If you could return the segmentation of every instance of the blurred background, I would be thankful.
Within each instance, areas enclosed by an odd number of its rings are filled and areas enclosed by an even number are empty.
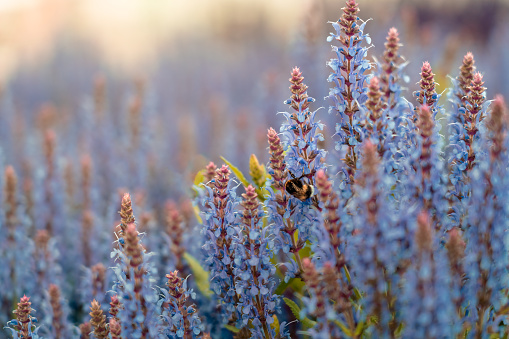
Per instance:
[[[195,0],[191,1],[175,0],[0,0],[0,80],[3,104],[11,111],[10,115],[4,112],[0,136],[3,140],[5,162],[17,164],[21,161],[5,143],[17,141],[18,151],[29,148],[29,138],[50,129],[56,131],[60,156],[73,162],[82,153],[94,153],[94,146],[83,141],[96,138],[96,123],[103,125],[110,135],[103,142],[121,144],[123,135],[129,134],[144,143],[144,152],[159,160],[153,170],[162,186],[176,187],[167,173],[178,171],[187,184],[179,188],[183,191],[194,173],[210,160],[220,162],[219,156],[224,156],[246,171],[250,153],[256,153],[263,164],[268,160],[266,134],[268,126],[278,127],[283,118],[275,113],[287,110],[283,102],[289,95],[288,80],[292,67],[299,66],[309,87],[308,94],[318,99],[313,108],[324,107],[319,117],[328,125],[326,142],[331,144],[334,118],[327,113],[328,101],[323,99],[328,93],[326,61],[332,57],[326,38],[332,27],[326,22],[339,20],[344,1],[328,0]],[[371,56],[381,56],[387,30],[394,25],[399,31],[402,44],[401,52],[410,63],[407,69],[410,80],[406,97],[413,102],[412,94],[423,61],[430,61],[441,92],[451,85],[447,73],[456,78],[463,55],[468,51],[474,52],[477,67],[485,76],[488,99],[499,93],[509,96],[509,0],[430,0],[426,1],[360,0],[360,19],[372,19],[365,28],[372,38]]]
[[[333,150],[333,134],[336,118],[327,114],[329,102],[323,98],[329,93],[327,61],[334,56],[326,39],[332,27],[328,21],[338,21],[344,1],[314,0],[0,0],[0,170],[11,164],[17,175],[25,234],[38,244],[37,235],[44,229],[55,230],[55,242],[62,254],[58,260],[66,275],[62,290],[70,305],[72,322],[78,324],[85,320],[91,295],[80,296],[76,287],[84,281],[82,268],[102,262],[108,268],[122,193],[131,192],[139,230],[147,232],[146,247],[158,254],[158,272],[166,272],[174,259],[167,242],[173,230],[169,225],[168,212],[178,208],[186,220],[186,234],[191,238],[185,250],[200,258],[200,249],[191,202],[193,177],[212,160],[220,167],[223,156],[247,174],[250,155],[255,153],[263,165],[268,161],[266,133],[269,126],[278,130],[284,118],[276,113],[288,110],[284,102],[290,95],[288,79],[293,66],[299,66],[309,87],[308,94],[316,99],[311,109],[323,108],[316,116],[326,124],[324,149]],[[488,100],[501,92],[509,101],[509,0],[358,0],[361,20],[369,20],[364,31],[373,38],[368,57],[381,56],[388,28],[395,27],[400,31],[401,53],[408,61],[406,98],[412,103],[422,63],[430,61],[440,93],[451,85],[448,74],[455,78],[464,55],[470,50],[474,54],[478,71],[483,72]],[[0,289],[0,324],[12,318],[12,287]],[[0,202],[4,202],[8,187],[4,175],[0,175]],[[202,315],[213,317],[212,304],[207,301],[200,305]],[[84,260],[87,247],[92,250],[93,259]],[[444,94],[442,103],[447,111],[449,107]],[[5,216],[0,210],[0,227]]]

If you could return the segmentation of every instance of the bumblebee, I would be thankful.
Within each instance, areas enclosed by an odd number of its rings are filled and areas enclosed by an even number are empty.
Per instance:
[[[310,198],[314,195],[314,187],[311,185],[305,183],[302,179],[305,175],[300,176],[302,177],[297,178],[290,172],[293,179],[286,181],[285,186],[285,190],[290,194],[302,201],[304,201]]]

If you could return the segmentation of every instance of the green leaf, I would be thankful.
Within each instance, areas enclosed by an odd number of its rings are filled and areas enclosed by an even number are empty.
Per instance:
[[[261,200],[259,201],[264,202],[266,199],[269,193],[268,192],[265,188],[256,188],[255,191],[256,192],[258,196],[258,200]]]
[[[275,330],[276,335],[279,335],[280,331],[280,324],[278,319],[276,315],[273,315],[274,322],[270,325],[271,328]]]
[[[349,337],[352,337],[352,333],[351,332],[344,323],[343,323],[339,320],[334,320],[334,322],[343,332],[343,333]]]
[[[223,325],[225,328],[234,333],[239,333],[240,331],[241,330],[233,326],[225,324],[226,325]]]
[[[311,242],[309,241],[307,241],[305,246],[299,251],[299,256],[300,254],[301,259],[307,258],[311,258],[313,255],[313,253],[311,247]]]
[[[316,321],[314,321],[306,317],[305,317],[301,319],[300,320],[305,328],[312,328],[316,325]]]
[[[355,288],[353,289],[355,298],[352,299],[355,301],[359,300],[363,297],[362,296],[360,292],[357,288],[353,287]],[[346,265],[344,266],[343,266],[346,277],[349,283],[351,283],[351,276],[348,269]]]
[[[201,293],[207,297],[210,298],[213,292],[210,290],[209,279],[209,274],[200,264],[198,260],[188,253],[186,251],[183,256],[187,262],[193,273],[194,278],[197,286]]]
[[[280,295],[282,295],[286,290],[289,285],[290,285],[294,278],[291,278],[287,283],[286,281],[285,283],[284,278],[281,282],[277,287],[275,291],[275,294]]]
[[[305,288],[305,283],[302,279],[298,278],[294,278],[290,285],[293,290],[298,293],[303,294],[304,286]]]
[[[201,170],[197,172],[193,181],[193,185],[192,188],[196,194],[199,194],[199,190],[201,187],[201,186],[205,179],[204,172],[204,170]]]
[[[302,318],[300,315],[300,311],[301,311],[298,305],[292,300],[287,298],[283,298],[284,301],[290,309],[295,317],[297,319],[302,323],[305,328],[311,328],[315,326],[316,322],[306,317]]]
[[[249,186],[250,184],[247,180],[243,173],[235,166],[230,162],[223,157],[221,155],[221,159],[225,162],[225,164],[229,166],[229,167],[235,175],[241,182],[245,187]]]
[[[355,336],[359,336],[364,330],[364,321],[363,323],[362,321],[358,323],[355,331]]]
[[[194,185],[198,186],[202,183],[203,183],[205,179],[204,172],[205,172],[204,170],[199,170],[195,176],[193,183]]]
[[[296,319],[300,319],[300,309],[296,303],[292,300],[288,298],[283,298],[284,301],[288,306],[292,312]]]
[[[223,157],[219,157],[224,161],[225,164],[229,166],[229,167],[235,175],[241,182],[245,187],[249,186],[251,184],[246,178],[244,174],[235,166],[230,162]],[[263,187],[258,187],[254,189],[258,196],[258,199],[262,202],[264,202],[269,194],[267,190]],[[252,186],[256,187],[256,184]]]
[[[396,337],[399,337],[403,331],[404,327],[403,323],[400,323],[398,327],[396,328],[395,333],[394,333]]]

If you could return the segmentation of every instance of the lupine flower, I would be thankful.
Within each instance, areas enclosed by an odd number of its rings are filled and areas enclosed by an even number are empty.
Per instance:
[[[92,317],[90,322],[94,330],[93,332],[94,336],[98,339],[103,339],[108,338],[109,331],[107,327],[106,320],[106,316],[104,315],[99,303],[95,299],[91,303],[90,311],[89,315]]]
[[[204,175],[206,180],[206,182],[210,182],[214,177],[216,173],[217,167],[213,162],[208,162],[210,163],[206,166]]]
[[[234,190],[234,181],[230,179],[230,173],[228,166],[224,165],[219,169],[217,169],[213,188],[206,186],[207,194],[203,199],[203,206],[209,206],[204,212],[203,226],[206,239],[203,247],[205,255],[205,263],[210,272],[210,287],[216,294],[221,297],[222,303],[221,308],[224,322],[238,319],[235,309],[238,301],[238,297],[235,291],[235,279],[233,271],[234,247],[232,243],[234,239],[235,228],[238,222],[236,219],[237,212],[235,210],[239,202]]]
[[[84,265],[88,268],[91,264],[92,260],[91,239],[93,232],[93,215],[90,210],[86,210],[83,214],[82,227],[82,240]]]
[[[466,106],[466,99],[470,91],[470,87],[473,79],[475,68],[474,64],[475,64],[473,53],[469,52],[464,56],[462,64],[459,69],[460,69],[460,73],[456,80],[458,85],[454,94],[458,101],[456,101],[459,107],[458,108]]]
[[[93,330],[91,325],[90,322],[85,322],[81,324],[80,323],[79,327],[81,335],[80,336],[81,339],[90,339],[90,334]]]
[[[43,329],[53,338],[58,339],[64,339],[73,337],[73,329],[68,320],[68,312],[67,305],[66,301],[62,298],[61,294],[60,289],[56,284],[50,284],[48,292],[50,309],[46,310],[46,315],[51,315],[51,319],[45,322],[47,328]]]
[[[22,167],[23,181],[21,186],[25,203],[26,212],[29,222],[29,226],[27,230],[27,235],[32,238],[35,236],[35,227],[36,227],[33,214],[34,212],[34,186],[32,178],[32,173],[30,163],[27,159],[23,163]]]
[[[326,283],[325,281],[309,258],[303,258],[303,277],[306,282],[309,295],[309,297],[304,297],[305,306],[304,313],[314,316],[317,319],[316,326],[308,331],[311,337],[316,338],[324,338],[339,337],[339,330],[333,325],[333,321],[336,320],[337,314],[332,304],[329,300],[334,296],[328,293]],[[341,304],[341,298],[336,302]]]
[[[113,281],[113,272],[105,267],[101,262],[89,268],[83,268],[84,272],[80,280],[79,287],[80,298],[83,304],[83,307],[86,308],[89,301],[94,299],[98,301],[102,307],[106,307],[108,305],[109,297],[107,293],[110,288]]]
[[[405,191],[403,186],[395,183],[407,180],[408,166],[406,162],[415,151],[414,114],[412,105],[402,96],[403,90],[402,83],[408,83],[409,77],[403,72],[407,64],[398,49],[401,45],[397,29],[393,27],[389,31],[386,38],[385,49],[380,62],[375,58],[377,67],[373,75],[379,79],[380,89],[383,94],[381,100],[385,109],[381,117],[377,122],[380,126],[372,140],[378,147],[384,172],[388,174],[385,179],[393,182],[392,194],[396,207],[404,199]]]
[[[420,208],[429,211],[434,221],[434,226],[438,229],[442,228],[441,222],[447,210],[445,199],[445,194],[443,164],[440,157],[439,148],[439,140],[438,129],[439,129],[433,116],[432,108],[425,104],[417,109],[418,117],[416,124],[419,136],[417,140],[418,149],[415,153],[412,160],[413,174],[414,177],[409,181],[409,192],[413,192],[414,196],[418,200],[416,202]]]
[[[113,248],[112,257],[115,257],[116,265],[114,269],[116,280],[113,288],[119,297],[122,307],[118,314],[122,328],[123,335],[127,337],[132,336],[143,338],[154,336],[159,332],[159,322],[158,315],[159,311],[156,304],[157,298],[157,294],[152,286],[153,280],[152,276],[155,272],[149,259],[150,255],[144,248],[140,239],[140,235],[137,230],[131,206],[131,200],[129,195],[125,193],[122,203],[122,207],[120,212],[122,220],[119,226],[120,232],[123,237],[119,239],[119,248]],[[129,222],[125,226],[124,222]]]
[[[475,73],[466,98],[467,103],[466,106],[464,127],[466,132],[465,139],[465,143],[468,149],[467,166],[467,171],[473,168],[475,159],[474,142],[477,138],[478,126],[486,116],[485,93],[486,89],[484,86],[483,77],[481,73]]]
[[[380,90],[382,91],[383,95],[381,99],[386,103],[389,109],[393,109],[399,101],[401,89],[398,83],[401,80],[406,80],[406,78],[401,72],[405,65],[402,58],[399,53],[399,47],[401,47],[398,30],[393,26],[389,31],[384,45],[385,47],[381,62],[379,62],[375,59],[378,64],[376,75],[380,80]]]
[[[190,305],[188,301],[189,297],[194,299],[195,295],[192,289],[190,291],[187,287],[187,279],[182,279],[178,274],[178,270],[166,275],[168,291],[162,288],[163,298],[158,302],[168,306],[163,306],[163,312],[162,316],[164,321],[168,323],[168,327],[164,331],[164,335],[168,338],[182,338],[186,339],[197,338],[202,331],[202,326],[195,305]]]
[[[56,182],[54,179],[55,175],[55,151],[56,135],[51,129],[45,132],[44,145],[44,152],[46,160],[45,196],[45,200],[48,208],[44,221],[46,230],[53,236],[56,232],[60,235],[62,229],[55,229],[55,220],[53,220],[57,211],[55,199],[55,191],[56,187],[54,187]]]
[[[5,227],[2,231],[3,235],[0,236],[0,253],[5,267],[0,274],[0,282],[3,286],[0,290],[0,301],[5,308],[9,310],[13,307],[12,300],[13,295],[20,295],[24,293],[33,292],[35,281],[35,276],[30,264],[33,260],[34,249],[33,244],[27,236],[27,224],[19,204],[20,200],[18,193],[18,181],[16,173],[12,166],[7,166],[5,170],[4,180],[3,223]]]
[[[323,170],[319,170],[316,175],[316,185],[318,189],[318,199],[322,204],[324,211],[323,225],[328,235],[328,239],[323,239],[319,236],[317,236],[318,242],[318,247],[314,250],[322,260],[333,261],[338,272],[341,272],[345,264],[344,251],[345,249],[343,235],[344,237],[343,222],[339,210],[340,203],[337,193],[333,191],[332,184]]]
[[[37,323],[37,319],[31,315],[32,310],[30,299],[29,297],[23,296],[18,304],[17,309],[12,313],[16,314],[16,318],[8,322],[6,328],[10,330],[13,337],[13,339],[39,339],[38,330],[40,329],[34,324]]]
[[[344,177],[340,178],[348,185],[352,184],[354,180],[354,175],[357,168],[358,152],[357,146],[362,142],[364,133],[362,124],[365,118],[360,116],[361,106],[365,104],[367,97],[366,79],[369,75],[364,73],[372,67],[366,58],[368,48],[371,41],[370,37],[364,33],[365,22],[359,24],[360,20],[357,15],[359,11],[358,6],[355,0],[347,0],[340,21],[331,23],[336,31],[328,37],[328,41],[336,40],[340,45],[331,47],[338,58],[329,60],[328,65],[332,70],[327,82],[333,82],[334,87],[330,89],[328,98],[332,100],[333,104],[329,109],[329,113],[339,114],[339,121],[336,126],[336,134],[339,139],[336,144],[336,150],[341,152],[339,156],[344,156],[342,170]],[[344,193],[347,199],[349,193]]]
[[[268,130],[270,160],[266,171],[254,154],[249,159],[249,173],[253,183],[240,200],[239,185],[227,168],[210,163],[195,176],[194,205],[174,203],[166,208],[163,202],[175,199],[174,192],[187,192],[188,172],[204,160],[197,152],[214,159],[220,152],[240,167],[231,169],[243,183],[250,149],[263,150],[263,143],[249,138],[263,129],[249,123],[263,124],[267,117],[248,115],[250,111],[271,112],[277,92],[275,72],[266,73],[271,83],[259,92],[271,92],[256,109],[242,99],[253,86],[253,77],[208,83],[207,76],[224,71],[201,66],[199,80],[179,81],[162,98],[172,112],[184,112],[179,118],[159,108],[150,89],[138,80],[127,95],[106,96],[105,79],[101,76],[80,110],[66,108],[63,121],[58,107],[48,104],[33,112],[34,98],[18,95],[28,81],[15,76],[13,96],[7,83],[0,92],[0,164],[9,164],[0,178],[0,318],[14,338],[78,338],[78,333],[68,320],[80,323],[81,338],[236,338],[284,338],[306,335],[315,338],[505,338],[509,336],[509,206],[509,161],[508,114],[501,97],[486,101],[485,83],[505,83],[476,74],[472,54],[467,52],[450,96],[453,105],[448,115],[439,104],[440,94],[429,62],[422,65],[415,106],[404,97],[406,60],[400,55],[400,42],[397,29],[389,29],[383,55],[371,63],[368,49],[372,47],[355,0],[348,0],[329,40],[334,41],[328,98],[335,129],[336,152],[328,160],[318,118],[299,68],[291,70],[289,107],[281,128]],[[209,114],[201,122],[198,136],[192,123],[211,87],[216,88]],[[156,276],[172,267],[192,273],[199,292],[193,305],[194,294],[184,272]],[[443,148],[440,121],[446,115],[449,125],[449,144]],[[202,235],[187,238],[197,219],[202,221]],[[41,313],[41,331],[36,328],[31,305]],[[25,293],[15,312],[17,319],[7,322],[16,300]],[[306,38],[315,37],[318,30],[304,26]],[[308,51],[320,59],[321,51],[315,46]],[[134,201],[123,186],[138,192]],[[287,307],[279,307],[279,297],[286,296]],[[168,288],[158,289],[155,282],[165,281]],[[309,62],[310,75],[321,73]],[[121,198],[120,223],[115,219]],[[65,103],[79,102],[65,94]],[[437,53],[436,44],[425,52]],[[134,218],[133,207],[143,210]]]
[[[274,293],[275,281],[273,277],[275,273],[275,267],[270,261],[273,255],[270,250],[268,244],[270,234],[268,227],[263,228],[263,215],[255,188],[250,185],[246,189],[246,193],[242,194],[243,201],[239,204],[244,208],[241,215],[242,220],[241,231],[235,246],[234,273],[237,278],[235,285],[236,292],[239,296],[238,309],[242,316],[243,324],[246,325],[250,322],[254,326],[250,330],[253,338],[275,338],[277,334],[270,326],[274,321],[273,317],[278,307],[279,300]]]
[[[101,263],[94,265],[91,270],[92,270],[93,288],[93,294],[94,296],[99,295],[101,295],[105,293],[106,285],[107,281],[106,280],[106,269],[102,263]]]
[[[271,170],[270,173],[272,177],[275,188],[280,190],[280,194],[285,194],[284,187],[285,181],[287,177],[286,166],[284,155],[284,149],[280,139],[276,131],[272,128],[270,128],[267,133],[269,145],[270,161],[269,166]]]
[[[268,222],[272,224],[276,234],[282,231],[281,238],[287,241],[282,241],[277,237],[270,241],[270,247],[275,251],[282,249],[283,253],[294,253],[295,257],[295,262],[286,265],[287,272],[285,278],[288,279],[301,271],[301,261],[299,252],[305,243],[296,243],[294,236],[296,229],[291,222],[286,221],[291,214],[292,205],[290,205],[290,195],[285,188],[286,179],[288,178],[288,172],[286,169],[286,164],[283,145],[277,133],[274,129],[270,128],[268,132],[269,152],[270,153],[269,172],[272,178],[272,184],[276,190],[274,191],[270,186],[267,190],[271,193],[265,203],[268,210]]]
[[[182,272],[184,268],[183,264],[183,260],[182,256],[185,251],[183,241],[183,237],[184,227],[181,214],[176,207],[174,202],[168,202],[166,205],[166,232],[169,238],[172,256],[175,258],[175,267],[178,271]]]
[[[508,142],[507,134],[508,124],[508,114],[502,96],[497,96],[494,101],[490,118],[487,123],[486,138],[483,142],[485,150],[490,146],[489,155],[485,156],[471,172],[472,186],[472,194],[468,208],[468,217],[464,226],[468,240],[465,255],[465,267],[468,267],[467,275],[469,279],[467,283],[468,289],[467,294],[470,305],[470,317],[476,323],[472,330],[478,337],[487,335],[487,326],[494,324],[490,309],[496,312],[508,302],[506,290],[509,279],[508,271],[509,261],[507,254],[507,233],[509,216],[506,204],[509,187],[507,172],[507,165],[509,161],[507,156]]]
[[[401,241],[405,235],[405,230],[395,222],[395,211],[391,210],[392,205],[388,201],[386,192],[390,192],[389,188],[384,188],[381,178],[380,161],[376,147],[370,140],[366,140],[363,146],[363,154],[361,168],[356,179],[357,184],[356,188],[357,194],[353,201],[357,212],[353,219],[356,235],[352,236],[347,246],[348,261],[354,276],[353,285],[365,293],[360,302],[364,308],[366,316],[374,315],[377,320],[375,331],[377,337],[395,336],[395,332],[401,320],[395,312],[399,302],[395,296],[399,294],[400,278],[397,270],[401,265],[403,250],[401,246]]]
[[[314,256],[314,263],[308,264],[309,268],[317,269],[321,272],[319,280],[326,295],[336,302],[326,308],[330,309],[327,313],[327,321],[344,321],[348,325],[350,329],[356,326],[354,317],[352,311],[352,305],[350,301],[352,296],[353,286],[343,274],[346,270],[345,245],[346,233],[343,226],[343,222],[349,222],[349,217],[348,219],[338,214],[339,200],[338,194],[332,190],[332,182],[328,180],[327,176],[323,170],[319,170],[316,175],[316,183],[318,190],[318,200],[323,204],[323,220],[315,230],[316,238],[316,243],[312,245]],[[310,297],[312,302],[304,308],[304,312],[314,313],[313,309],[317,290],[310,289]],[[326,335],[327,331],[331,331],[332,334],[338,332],[333,326],[329,326],[326,332],[326,327],[319,329],[317,333],[315,329],[311,330],[312,336]]]
[[[432,70],[431,66],[428,61],[424,62],[420,72],[421,78],[419,84],[420,90],[414,93],[417,98],[418,103],[422,106],[427,105],[433,113],[433,117],[435,117],[437,110],[438,101],[440,98],[436,91],[436,84],[434,80],[434,74]]]
[[[323,139],[323,135],[317,131],[323,129],[323,124],[316,120],[316,111],[309,112],[309,103],[315,100],[307,96],[307,87],[303,82],[302,74],[296,66],[292,71],[292,76],[289,80],[291,84],[290,88],[292,95],[286,102],[295,111],[291,113],[283,113],[288,120],[282,124],[281,130],[284,138],[281,146],[288,151],[283,162],[280,155],[279,141],[270,130],[269,133],[269,143],[272,137],[271,151],[274,158],[270,165],[275,175],[274,180],[281,193],[278,196],[269,188],[271,194],[266,205],[273,214],[277,213],[279,216],[274,215],[268,218],[274,222],[271,227],[273,233],[278,235],[274,242],[274,252],[282,248],[284,253],[290,252],[294,254],[295,259],[285,265],[286,271],[285,280],[290,279],[302,271],[299,252],[312,235],[312,225],[316,218],[315,210],[311,210],[311,204],[318,208],[316,197],[298,198],[283,192],[283,173],[288,174],[299,180],[304,184],[313,186],[316,171],[323,167],[322,159],[325,155],[325,151],[318,148],[317,141]],[[298,240],[295,239],[294,234],[298,229]]]
[[[382,93],[379,84],[379,79],[376,77],[372,77],[370,81],[367,94],[368,98],[365,105],[368,111],[365,124],[367,132],[366,133],[366,137],[370,137],[377,146],[379,154],[379,156],[383,158],[386,148],[385,144],[387,139],[391,136],[392,132],[389,126],[388,116],[385,112],[384,108],[386,105],[382,100]]]
[[[449,261],[449,265],[451,272],[451,289],[456,307],[458,313],[460,317],[463,317],[463,303],[465,299],[464,276],[466,272],[464,264],[465,252],[465,247],[466,245],[462,238],[461,233],[457,227],[450,230],[448,234],[449,237],[445,246],[447,250],[447,254]]]
[[[437,248],[438,242],[436,238],[431,218],[427,211],[421,211],[417,218],[417,224],[413,247],[413,266],[405,273],[405,283],[402,297],[404,306],[401,311],[405,326],[401,336],[411,338],[454,338],[459,332],[460,328],[451,293],[449,289],[450,279],[447,260],[443,249]]]
[[[81,185],[82,209],[86,211],[87,209],[91,208],[92,199],[91,195],[92,187],[92,158],[88,155],[84,155],[81,159]]]
[[[448,161],[450,168],[449,178],[451,186],[448,193],[450,207],[449,214],[452,222],[456,227],[461,223],[461,219],[465,214],[465,206],[467,202],[470,191],[467,175],[469,161],[468,156],[470,150],[466,143],[470,138],[465,130],[466,126],[466,112],[467,98],[470,91],[470,86],[473,80],[475,68],[473,55],[469,52],[464,56],[459,75],[456,79],[453,79],[453,88],[449,95],[449,100],[452,104],[452,110],[448,117],[449,123],[449,144]]]
[[[131,198],[129,194],[130,193],[125,193],[122,198],[121,207],[121,209],[119,213],[121,217],[121,222],[119,225],[120,230],[119,231],[119,236],[123,236],[126,230],[128,224],[133,223],[135,222],[135,218],[133,213],[132,206]]]
[[[121,339],[121,326],[119,322],[114,318],[110,318],[109,323],[109,330],[111,338],[112,339]]]
[[[35,249],[33,258],[35,267],[35,274],[37,283],[33,292],[33,303],[38,307],[42,307],[43,300],[46,300],[45,293],[49,288],[50,284],[55,283],[59,284],[62,278],[62,269],[57,261],[59,254],[55,247],[55,239],[50,237],[48,230],[40,230],[36,232],[35,242]]]
[[[110,317],[116,319],[117,323],[118,321],[119,323],[118,314],[122,306],[117,296],[115,295],[110,297],[111,299],[109,313],[112,316]]]
[[[366,122],[366,127],[370,134],[375,130],[381,130],[382,120],[383,116],[382,115],[383,103],[381,99],[382,95],[379,84],[379,79],[376,77],[372,77],[369,84],[368,89],[367,96],[368,98],[365,105],[368,110],[368,118]]]

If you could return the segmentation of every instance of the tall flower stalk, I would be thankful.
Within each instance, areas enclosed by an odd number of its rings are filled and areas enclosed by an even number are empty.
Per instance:
[[[24,295],[20,300],[20,301],[17,305],[17,309],[13,312],[16,316],[16,318],[8,322],[6,328],[10,330],[12,335],[13,335],[13,339],[37,339],[41,338],[38,334],[39,327],[36,327],[37,319],[31,315],[32,311],[31,305],[30,298]]]
[[[238,310],[242,317],[244,325],[251,323],[253,327],[250,331],[253,337],[259,337],[267,339],[276,337],[275,330],[269,326],[275,321],[273,317],[278,308],[279,298],[274,294],[275,284],[274,276],[276,269],[271,262],[272,254],[268,245],[270,231],[268,227],[263,228],[263,215],[255,188],[249,184],[240,204],[243,208],[241,215],[241,232],[239,232],[236,247],[234,263],[235,268],[234,272],[237,278],[235,288],[239,296]]]
[[[509,116],[502,97],[498,96],[494,100],[491,114],[486,127],[486,139],[482,142],[489,151],[473,170],[472,183],[472,195],[468,208],[468,217],[464,226],[468,240],[466,250],[465,267],[469,268],[470,279],[467,283],[470,308],[470,317],[475,324],[472,329],[476,338],[486,337],[488,331],[488,326],[494,324],[493,312],[497,312],[509,302],[507,294],[507,285],[509,281],[507,233],[509,216],[505,202],[508,198],[509,184],[507,173],[507,167],[509,163],[507,152],[509,145],[507,134],[509,123]]]
[[[138,232],[131,206],[131,200],[129,195],[125,194],[122,200],[122,207],[120,212],[122,219],[119,229],[121,237],[118,242],[119,248],[114,248],[112,255],[117,263],[114,269],[116,279],[114,283],[114,290],[117,294],[122,305],[118,313],[118,317],[122,326],[122,332],[126,337],[131,336],[146,338],[152,337],[158,333],[160,327],[159,310],[156,305],[157,295],[153,287],[153,275],[155,271],[149,259],[151,253],[147,253],[141,242],[141,236]]]
[[[284,253],[291,253],[295,256],[289,262],[284,264],[286,268],[285,281],[303,272],[300,251],[312,236],[312,224],[317,217],[318,200],[313,196],[293,196],[286,191],[286,182],[294,178],[300,180],[303,185],[314,186],[316,172],[324,166],[323,161],[326,152],[318,147],[318,141],[323,140],[323,136],[319,131],[323,129],[323,124],[316,120],[316,111],[309,111],[309,104],[315,100],[307,96],[307,87],[303,82],[302,72],[296,66],[292,71],[290,81],[291,97],[285,102],[294,110],[290,112],[284,112],[287,121],[283,123],[281,129],[283,140],[271,129],[268,134],[270,147],[271,157],[269,174],[273,176],[274,188],[280,190],[275,192],[269,187],[270,195],[266,202],[269,212],[269,220],[272,224],[273,233],[277,235],[272,244],[275,252],[282,249]],[[285,150],[287,155],[282,156]]]
[[[168,325],[163,333],[169,338],[181,338],[188,339],[197,338],[202,331],[203,327],[197,313],[196,306],[189,304],[189,297],[194,298],[194,291],[187,288],[187,279],[182,279],[179,275],[177,270],[166,275],[168,291],[161,289],[163,298],[158,302],[168,306],[163,306],[163,311],[162,316],[164,320]]]
[[[233,271],[234,249],[234,242],[235,228],[238,224],[236,208],[239,203],[234,190],[235,182],[230,179],[230,171],[228,166],[224,165],[218,169],[217,168],[212,187],[206,186],[203,199],[203,206],[205,206],[203,225],[203,231],[205,235],[205,243],[203,246],[206,266],[210,272],[210,287],[221,300],[221,310],[224,323],[231,321],[236,322],[239,318],[236,308],[239,299],[235,289],[235,276]]]
[[[328,112],[339,115],[339,121],[336,125],[336,134],[339,139],[336,143],[336,150],[340,152],[343,164],[340,168],[344,176],[342,180],[349,186],[353,184],[359,156],[359,150],[358,146],[364,138],[363,124],[364,120],[360,112],[367,99],[366,79],[369,75],[364,73],[370,69],[371,65],[366,58],[371,38],[364,32],[365,22],[361,22],[357,15],[359,11],[358,5],[355,0],[347,0],[340,21],[331,23],[336,31],[328,37],[328,41],[336,41],[340,45],[331,47],[337,58],[329,60],[328,65],[333,71],[327,80],[335,85],[330,89],[328,98],[333,102]]]
[[[362,167],[357,178],[357,187],[358,195],[354,199],[355,206],[358,213],[353,217],[356,233],[351,239],[348,245],[347,252],[353,275],[353,282],[357,288],[365,293],[360,302],[364,309],[366,317],[375,316],[377,320],[373,335],[377,337],[388,337],[395,338],[397,329],[401,322],[400,316],[397,312],[398,303],[397,296],[400,291],[400,277],[397,271],[401,261],[401,241],[404,236],[404,231],[395,220],[396,213],[391,209],[392,205],[388,201],[386,192],[391,191],[383,185],[380,162],[376,146],[368,139],[363,146]]]

